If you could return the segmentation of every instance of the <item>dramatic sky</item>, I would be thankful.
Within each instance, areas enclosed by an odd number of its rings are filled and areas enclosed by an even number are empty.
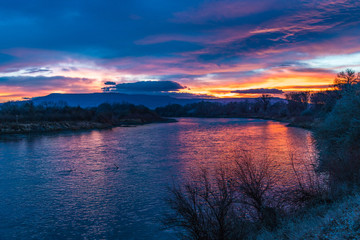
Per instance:
[[[103,87],[112,87],[122,91],[157,92],[174,92],[179,95],[204,94],[222,97],[239,96],[250,93],[264,93],[269,88],[269,92],[275,93],[284,91],[326,88],[333,80],[336,72],[350,67],[360,72],[360,0],[203,0],[101,0],[64,0],[60,1],[38,0],[12,0],[0,2],[0,101],[12,100],[48,94],[53,92],[68,93],[101,92]],[[146,81],[161,81],[156,83]]]

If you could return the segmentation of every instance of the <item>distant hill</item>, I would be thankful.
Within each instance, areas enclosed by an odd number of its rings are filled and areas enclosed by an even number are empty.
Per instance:
[[[184,99],[176,98],[168,96],[152,95],[133,95],[118,93],[96,93],[74,94],[66,94],[54,93],[49,95],[40,97],[36,97],[31,100],[36,104],[39,104],[45,102],[66,102],[70,106],[93,107],[105,102],[110,103],[129,103],[137,105],[143,105],[149,108],[153,109],[157,107],[165,106],[171,104],[178,104],[182,105],[194,103],[202,101],[218,102],[223,103],[245,101],[254,101],[257,99],[251,98],[232,98],[226,99],[222,98],[214,99],[199,99],[195,98],[191,99]],[[272,102],[273,101],[278,101],[282,99],[278,98],[273,98]]]
[[[170,104],[186,104],[200,101],[199,100],[191,99],[178,99],[167,96],[151,95],[132,95],[117,93],[97,93],[75,94],[64,94],[54,93],[46,96],[33,98],[32,101],[37,104],[44,102],[58,102],[62,101],[66,103],[71,106],[92,107],[97,106],[102,103],[129,103],[137,105],[143,105],[149,108],[155,108],[160,106],[164,106]]]

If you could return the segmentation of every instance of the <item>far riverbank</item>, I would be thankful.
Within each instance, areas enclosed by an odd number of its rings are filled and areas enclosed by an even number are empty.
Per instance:
[[[69,121],[51,122],[47,121],[39,122],[32,122],[18,123],[10,122],[0,123],[0,135],[7,134],[16,134],[39,133],[51,132],[72,131],[90,130],[101,129],[108,129],[116,127],[126,127],[135,126],[153,123],[167,123],[176,122],[176,120],[174,119],[161,118],[151,121],[145,121],[142,119],[126,119],[122,121],[115,124],[89,121]]]

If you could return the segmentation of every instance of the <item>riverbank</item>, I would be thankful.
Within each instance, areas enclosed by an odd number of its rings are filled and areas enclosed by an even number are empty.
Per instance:
[[[290,117],[278,117],[266,116],[252,115],[249,115],[245,116],[230,116],[232,117],[226,116],[206,117],[199,116],[193,117],[182,117],[185,118],[231,118],[252,119],[268,120],[286,123],[288,127],[295,127],[302,128],[307,130],[311,130],[315,128],[319,123],[320,121],[319,119],[296,117],[288,118]],[[178,117],[173,117],[176,118],[180,118]]]
[[[153,123],[166,123],[177,122],[173,119],[160,118],[155,120],[149,121],[145,121],[142,119],[125,119],[114,124],[97,122],[91,121],[68,121],[52,122],[48,121],[36,122],[28,122],[18,123],[10,122],[0,123],[0,135],[7,134],[16,134],[39,133],[53,132],[70,131],[90,130],[101,129],[108,129],[116,127],[124,127],[135,126]]]
[[[257,115],[250,115],[252,116],[247,116],[242,118],[250,118],[266,120],[271,120],[286,123],[288,127],[295,127],[302,128],[307,130],[311,130],[315,128],[319,124],[321,120],[311,117],[304,116],[290,117],[285,117]]]
[[[217,118],[252,118],[257,119],[272,120],[289,123],[289,126],[298,127],[309,129],[315,128],[318,121],[317,118],[320,117],[325,116],[325,114],[317,114],[320,110],[315,110],[315,106],[308,107],[307,105],[299,104],[302,106],[295,105],[290,100],[290,103],[280,102],[275,103],[258,101],[249,102],[245,101],[246,102],[231,102],[226,104],[222,104],[209,102],[201,102],[192,104],[188,104],[183,106],[175,104],[171,104],[164,107],[159,107],[153,110],[159,115],[165,117],[194,117]]]
[[[265,231],[257,236],[257,240],[288,239],[298,240],[303,239],[359,239],[360,233],[360,194],[358,193],[354,195],[349,195],[332,203],[325,203],[317,206],[306,208],[300,213],[287,219],[283,220],[280,228],[273,232]]]
[[[39,133],[69,131],[93,130],[98,129],[108,129],[116,127],[124,127],[135,126],[153,123],[166,123],[177,122],[177,120],[170,118],[161,118],[149,120],[150,119],[145,120],[140,118],[136,119],[124,119],[120,121],[115,124],[108,123],[104,123],[92,121],[62,121],[54,122],[50,121],[32,122],[21,122],[17,123],[13,122],[6,122],[0,123],[0,135],[7,134],[16,134]],[[300,121],[297,119],[281,118],[277,117],[261,116],[244,116],[236,118],[249,118],[267,120],[277,121],[287,123],[289,127],[298,127],[310,130],[314,127],[314,123],[309,121]],[[228,117],[215,117],[218,118],[230,118]],[[207,117],[199,117],[202,118],[209,118]]]

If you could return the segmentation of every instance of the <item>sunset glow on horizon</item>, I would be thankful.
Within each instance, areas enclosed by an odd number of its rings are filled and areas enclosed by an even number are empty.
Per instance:
[[[248,0],[162,1],[158,0],[106,2],[95,2],[81,1],[75,4],[71,1],[51,2],[40,0],[30,2],[20,0],[0,3],[0,30],[3,34],[0,40],[0,102],[46,95],[52,93],[82,93],[101,92],[105,82],[113,82],[119,84],[149,81],[170,81],[180,84],[184,88],[158,92],[179,97],[252,97],[258,95],[254,94],[235,92],[252,89],[276,89],[284,91],[314,91],[328,89],[338,72],[348,68],[360,71],[360,19],[358,15],[360,8],[360,2],[349,0],[313,0],[290,1],[286,0],[252,1]],[[134,93],[126,88],[122,93]]]

